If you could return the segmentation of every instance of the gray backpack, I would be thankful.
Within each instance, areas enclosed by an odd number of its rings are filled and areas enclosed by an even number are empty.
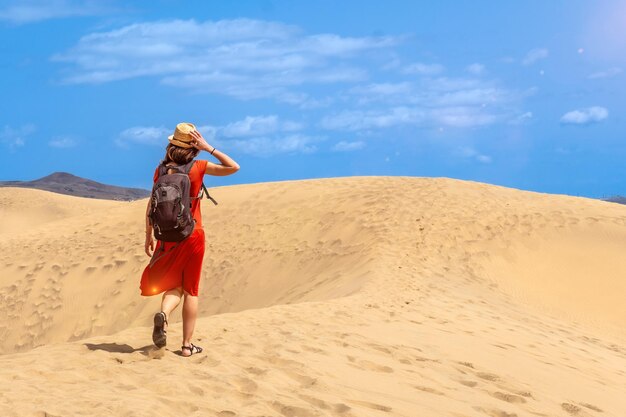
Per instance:
[[[191,235],[195,226],[195,221],[191,212],[191,204],[193,199],[202,199],[204,191],[214,204],[218,204],[208,193],[203,182],[199,195],[195,197],[190,196],[191,183],[189,173],[196,160],[192,160],[187,164],[179,166],[166,166],[163,161],[158,168],[159,175],[153,187],[151,195],[151,208],[149,216],[153,226],[156,239],[168,242],[179,242]],[[168,175],[168,169],[178,171]]]

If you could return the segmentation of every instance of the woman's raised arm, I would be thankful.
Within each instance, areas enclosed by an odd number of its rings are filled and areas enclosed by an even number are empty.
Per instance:
[[[223,176],[230,175],[238,171],[240,167],[234,160],[224,153],[216,149],[212,146],[208,144],[201,134],[197,131],[193,131],[189,134],[194,138],[191,143],[195,148],[209,152],[219,160],[222,164],[217,164],[210,162],[207,163],[205,174],[217,176]]]

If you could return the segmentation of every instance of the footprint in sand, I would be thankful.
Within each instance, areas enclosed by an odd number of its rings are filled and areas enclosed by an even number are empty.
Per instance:
[[[347,406],[348,405],[342,403],[330,404],[318,398],[306,395],[298,395],[298,397],[314,406],[318,409],[325,410],[330,410],[337,414],[342,414],[347,412],[351,410],[351,407]]]
[[[493,382],[496,381],[497,381],[501,378],[499,376],[491,373],[485,372],[477,372],[476,375],[478,377],[485,380]]]
[[[300,383],[301,388],[305,388],[310,387],[314,385],[318,382],[317,378],[313,378],[306,375],[303,375],[284,368],[283,372],[289,377],[299,383]]]
[[[382,365],[366,360],[358,360],[353,366],[359,369],[378,372],[387,373],[393,373],[394,369],[388,366]]]
[[[45,411],[39,411],[32,415],[35,417],[60,417],[60,416],[56,414],[52,414]]]
[[[327,354],[327,352],[325,350],[314,347],[309,346],[305,345],[301,345],[301,348],[306,351],[314,353],[323,354]]]
[[[259,376],[264,374],[267,373],[267,369],[262,369],[254,367],[247,367],[249,368],[245,368],[245,371],[254,375]]]
[[[476,410],[485,414],[489,416],[490,417],[517,417],[519,416],[515,413],[509,413],[499,409],[484,409],[480,407],[475,407],[475,411]]]
[[[255,382],[248,378],[242,377],[237,377],[234,382],[240,392],[247,394],[251,394],[255,392],[258,388],[258,386]]]
[[[294,406],[286,405],[277,401],[272,402],[272,407],[277,411],[284,416],[289,417],[315,417],[317,414],[303,408]]]
[[[116,259],[115,261],[114,259],[115,267],[119,267],[122,266],[127,263],[127,260],[121,259]]]
[[[387,406],[375,403],[367,402],[368,401],[351,400],[347,400],[351,403],[371,409],[379,411],[387,412],[391,412],[392,411],[392,407]]]
[[[591,404],[585,403],[578,403],[582,406],[597,412],[603,412],[603,410],[598,407],[595,406]]]
[[[420,391],[426,392],[431,394],[438,395],[442,396],[445,395],[444,393],[431,387],[419,386],[416,385],[412,387]]]
[[[592,415],[584,410],[580,407],[576,405],[569,403],[565,402],[561,404],[562,409],[566,411],[570,415],[578,417],[592,417]],[[602,412],[600,409],[594,406],[586,407],[596,411]],[[584,406],[589,406],[589,404],[584,405],[580,404]]]
[[[526,401],[523,397],[508,393],[505,393],[498,391],[494,392],[492,392],[489,394],[495,398],[496,398],[506,402],[513,403],[525,403]]]

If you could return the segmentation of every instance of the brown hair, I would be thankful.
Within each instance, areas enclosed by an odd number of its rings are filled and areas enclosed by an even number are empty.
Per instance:
[[[166,153],[163,162],[165,164],[172,162],[176,163],[178,165],[183,165],[189,162],[195,158],[199,154],[200,150],[195,148],[183,148],[170,143],[166,146]]]

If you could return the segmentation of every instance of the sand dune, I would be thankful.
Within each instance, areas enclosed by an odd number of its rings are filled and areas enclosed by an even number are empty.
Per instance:
[[[172,316],[167,349],[157,350],[151,345],[151,315],[158,310],[159,297],[141,298],[138,287],[140,272],[149,260],[143,252],[143,216],[147,200],[120,202],[83,199],[41,191],[12,188],[0,189],[0,215],[0,398],[0,415],[67,415],[324,416],[626,416],[626,335],[622,327],[626,320],[626,258],[620,254],[626,241],[626,206],[587,199],[540,194],[463,181],[404,177],[352,177],[217,187],[213,191],[220,205],[203,202],[203,220],[207,238],[197,336],[206,353],[186,359],[177,355],[181,336],[180,309]]]

